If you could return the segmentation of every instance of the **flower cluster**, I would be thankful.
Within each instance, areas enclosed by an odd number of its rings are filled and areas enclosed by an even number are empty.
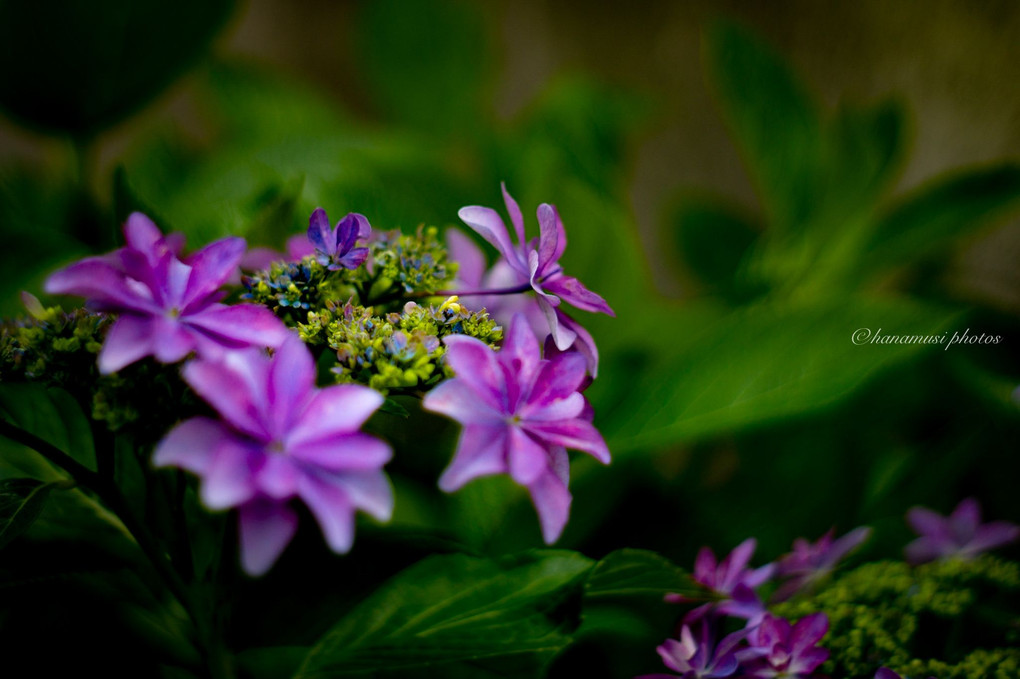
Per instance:
[[[63,387],[84,375],[94,417],[115,429],[143,418],[134,408],[151,408],[158,398],[130,393],[133,385],[158,390],[162,373],[169,376],[172,419],[143,417],[160,439],[152,455],[155,466],[180,468],[199,476],[199,497],[209,510],[238,510],[242,567],[253,576],[268,571],[298,530],[298,504],[308,508],[333,552],[351,549],[358,510],[386,522],[395,502],[384,467],[394,453],[387,443],[360,430],[392,392],[424,395],[424,408],[459,422],[463,428],[454,458],[438,482],[449,493],[477,477],[504,472],[530,492],[546,543],[556,541],[566,523],[570,506],[568,449],[582,451],[608,464],[609,450],[593,424],[592,408],[582,394],[596,372],[597,351],[589,334],[557,308],[564,301],[583,310],[612,313],[604,300],[564,273],[558,262],[566,244],[564,226],[552,205],[538,207],[541,236],[526,244],[520,210],[503,189],[519,243],[513,247],[499,217],[485,208],[464,208],[461,217],[498,247],[502,258],[493,271],[509,267],[517,281],[512,288],[447,290],[461,271],[471,274],[481,253],[461,267],[432,228],[421,227],[413,234],[373,231],[366,216],[350,213],[333,225],[321,207],[312,212],[304,243],[289,242],[287,255],[247,249],[243,238],[225,238],[187,255],[180,234],[164,235],[148,217],[136,212],[124,223],[125,247],[106,255],[87,258],[53,274],[46,282],[47,293],[84,296],[90,309],[66,314],[31,304],[36,320],[5,328],[0,343],[0,378],[40,379]],[[244,287],[241,303],[224,304],[238,279]],[[499,315],[466,300],[492,300]],[[240,278],[240,268],[259,270]],[[546,318],[536,323],[527,309]]]
[[[1016,539],[1019,528],[1001,521],[982,525],[977,501],[968,498],[947,519],[920,507],[908,512],[908,521],[922,536],[908,547],[907,556],[925,555],[930,563],[914,568],[900,561],[867,564],[833,579],[838,564],[869,537],[872,529],[862,526],[835,540],[832,530],[813,543],[798,538],[791,551],[774,562],[755,569],[748,567],[756,546],[754,538],[744,541],[720,562],[707,547],[699,551],[691,579],[706,595],[667,594],[667,603],[690,604],[708,600],[684,613],[678,639],[669,639],[657,649],[666,667],[677,674],[645,675],[644,679],[674,677],[778,677],[801,678],[835,676],[856,679],[895,679],[900,676],[977,677],[1007,677],[1020,668],[1019,652],[1020,568],[979,553]],[[921,631],[930,638],[924,643],[942,652],[945,659],[915,656]],[[952,647],[965,631],[969,642],[967,654],[956,654]],[[741,628],[723,637],[722,632],[736,625]],[[818,645],[831,632],[824,648]],[[762,594],[771,585],[771,597]]]

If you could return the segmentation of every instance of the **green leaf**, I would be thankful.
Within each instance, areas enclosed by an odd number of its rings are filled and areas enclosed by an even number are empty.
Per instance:
[[[732,23],[720,23],[710,34],[707,43],[707,61],[710,80],[714,86],[720,105],[759,192],[770,225],[782,232],[790,231],[809,218],[814,203],[816,182],[821,165],[822,127],[817,105],[782,58],[771,48],[746,29]]]
[[[27,530],[41,513],[50,490],[56,485],[26,478],[0,479],[0,550]]]
[[[337,624],[315,645],[295,677],[302,679],[353,676],[390,677],[467,677],[540,676],[545,665],[570,642],[569,631],[576,626],[576,605],[584,578],[592,566],[590,559],[573,552],[543,550],[495,559],[485,559],[456,554],[429,557],[395,576]]]
[[[91,470],[96,470],[96,456],[89,422],[72,396],[61,389],[49,388],[37,383],[0,383],[0,417],[54,445]]]
[[[840,105],[829,129],[831,159],[826,199],[829,204],[827,213],[835,217],[839,216],[836,210],[871,209],[889,185],[901,162],[904,152],[906,132],[905,114],[901,105],[895,100],[884,100],[873,106]]]
[[[609,598],[642,598],[649,597],[661,600],[668,593],[687,593],[694,595],[701,591],[695,586],[687,573],[664,557],[652,551],[633,549],[621,549],[611,553],[596,564],[585,585],[585,601]]]
[[[386,398],[380,408],[380,411],[389,414],[405,419],[409,418],[410,415],[407,409],[397,401],[391,398]]]
[[[802,415],[830,406],[847,396],[880,371],[937,345],[901,344],[853,344],[852,333],[864,327],[887,335],[936,335],[946,331],[954,315],[942,309],[901,300],[846,297],[793,308],[762,303],[731,313],[726,319],[713,323],[693,338],[676,335],[677,348],[673,354],[658,361],[631,378],[630,395],[600,419],[611,450],[618,453],[717,436],[779,419]]]
[[[721,199],[704,196],[686,196],[681,198],[671,216],[671,224],[674,230],[674,237],[683,260],[693,273],[713,290],[732,302],[746,301],[751,294],[740,275],[741,267],[751,248],[758,239],[761,229],[731,205]]]
[[[932,181],[901,200],[882,218],[868,246],[868,255],[863,264],[867,271],[878,272],[887,267],[914,261],[919,257],[944,247],[953,239],[982,227],[1020,205],[1020,166],[1013,164],[1004,164],[952,174]]]
[[[0,2],[0,108],[28,125],[52,132],[67,132],[79,137],[89,137],[126,117],[156,96],[203,53],[208,43],[230,15],[234,3],[230,0],[158,0],[140,3],[127,0],[87,3],[64,0],[45,4],[13,1]]]

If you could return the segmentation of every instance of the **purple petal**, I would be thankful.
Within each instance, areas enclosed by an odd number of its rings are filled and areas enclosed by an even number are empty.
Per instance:
[[[603,438],[590,422],[578,419],[561,421],[547,422],[529,420],[523,423],[526,430],[545,442],[588,453],[604,464],[608,464],[610,460],[610,454]]]
[[[966,551],[970,554],[976,554],[1008,544],[1020,539],[1020,526],[1003,521],[995,521],[983,525],[978,528],[973,538],[966,546]]]
[[[300,473],[294,459],[279,453],[268,453],[264,456],[262,466],[254,476],[254,482],[259,492],[275,499],[282,500],[296,495]]]
[[[154,314],[162,311],[155,301],[150,290],[136,281],[131,281],[107,262],[99,258],[87,258],[54,273],[45,281],[44,290],[50,294],[57,294],[81,296],[105,309],[113,311],[132,311],[144,314]]]
[[[577,336],[571,347],[585,357],[588,371],[593,379],[597,377],[599,354],[593,338],[587,330],[571,317],[558,308],[555,311],[559,327],[566,331],[572,332]]]
[[[336,478],[334,482],[343,488],[353,506],[371,515],[380,521],[388,521],[392,515],[394,503],[394,499],[391,487],[385,475],[379,471],[366,471],[364,472],[346,473]]]
[[[584,357],[575,352],[561,354],[550,360],[544,361],[535,379],[534,385],[528,398],[528,403],[540,406],[545,405],[553,401],[566,398],[578,392],[586,374],[586,363]]]
[[[921,537],[908,544],[904,549],[905,558],[911,565],[917,565],[931,561],[948,554],[952,552],[953,548],[944,541],[926,537]]]
[[[332,472],[377,470],[392,458],[392,450],[386,442],[364,433],[355,432],[309,442],[298,445],[288,444],[287,453],[297,459]]]
[[[493,209],[477,206],[469,206],[460,209],[457,216],[489,243],[493,245],[515,271],[527,275],[526,263],[519,252],[513,246],[504,223],[498,214]]]
[[[480,399],[474,390],[469,386],[467,382],[459,378],[454,378],[442,382],[431,391],[426,394],[422,406],[425,410],[442,414],[462,424],[481,423],[501,423],[505,417],[503,413],[492,408],[484,399]]]
[[[309,350],[297,335],[290,334],[273,355],[269,369],[267,401],[269,409],[266,415],[273,420],[272,430],[279,436],[290,430],[296,419],[302,412],[313,395],[316,375],[314,360]]]
[[[446,231],[445,238],[450,259],[459,264],[456,280],[459,285],[471,289],[480,288],[486,269],[486,262],[484,254],[471,238],[458,230],[451,228]]]
[[[151,252],[164,237],[157,225],[147,216],[139,212],[133,212],[128,217],[123,227],[126,243],[131,248],[145,252]]]
[[[540,520],[543,537],[546,544],[552,544],[559,538],[568,519],[571,497],[566,485],[556,474],[550,472],[541,475],[530,485],[528,489]]]
[[[240,508],[239,518],[242,567],[250,576],[260,576],[271,568],[296,533],[298,522],[297,516],[286,504],[260,499],[245,504]]]
[[[100,373],[105,375],[113,373],[153,353],[152,340],[152,323],[150,318],[125,314],[119,317],[108,331],[98,358],[98,366]]]
[[[547,400],[526,404],[518,410],[518,415],[522,421],[535,423],[540,422],[554,422],[566,420],[580,419],[590,423],[592,419],[586,416],[587,403],[582,394],[576,392],[562,399],[551,401]]]
[[[914,507],[907,511],[906,519],[908,523],[917,534],[922,536],[943,535],[946,533],[946,519],[942,516],[931,510],[923,507]]]
[[[981,511],[979,503],[973,498],[967,498],[960,502],[948,518],[947,527],[957,544],[964,544],[973,538],[974,534],[981,522]]]
[[[204,474],[218,446],[231,435],[222,423],[205,417],[196,417],[182,422],[172,429],[158,444],[153,455],[153,463],[155,467],[175,466],[200,475]]]
[[[527,486],[534,482],[540,475],[547,472],[549,465],[549,459],[545,448],[517,427],[509,427],[508,451],[507,456],[511,476],[517,483]]]
[[[257,458],[261,455],[250,447],[233,438],[225,438],[216,448],[203,474],[200,490],[200,497],[203,503],[212,510],[225,509],[243,504],[256,495],[253,471]]]
[[[508,192],[505,182],[501,182],[501,188],[504,199],[504,202],[517,236],[517,240],[518,244],[522,245],[526,242],[525,227],[522,213],[518,204]]]
[[[332,386],[316,391],[311,401],[300,416],[300,420],[291,430],[287,440],[288,446],[296,450],[306,445],[329,442],[339,436],[357,432],[365,422],[382,404],[384,399],[381,394],[365,386],[350,384]]]
[[[261,415],[265,408],[260,396],[266,388],[268,361],[254,349],[243,352],[233,352],[222,362],[199,360],[190,362],[183,367],[182,374],[184,380],[208,403],[237,430],[256,439],[268,442],[271,436],[262,420]]]
[[[511,412],[516,411],[520,398],[528,396],[523,392],[531,383],[541,360],[541,352],[539,343],[524,314],[519,313],[514,315],[504,337],[502,346],[497,358],[506,371],[505,383],[507,387],[508,407]]]
[[[821,640],[827,632],[829,627],[829,622],[825,613],[816,613],[800,619],[793,628],[789,641],[793,654],[798,655]]]
[[[573,307],[587,311],[602,313],[615,317],[615,313],[601,296],[589,290],[576,278],[560,275],[541,283],[543,290],[556,295]]]
[[[255,247],[248,250],[241,259],[239,265],[242,271],[249,272],[260,271],[268,269],[273,262],[287,261],[288,257],[282,253],[267,247]],[[305,240],[305,236],[301,236],[302,240]]]
[[[816,647],[806,649],[795,657],[794,661],[790,663],[789,670],[798,676],[805,675],[810,675],[818,667],[828,659],[830,653],[829,649]]]
[[[310,217],[309,227],[307,233],[308,239],[316,249],[327,255],[332,255],[336,252],[335,248],[336,242],[326,211],[323,208],[319,207],[315,209]]]
[[[714,589],[716,585],[717,560],[711,549],[707,547],[702,547],[697,554],[694,567],[694,579],[701,584],[709,588]]]
[[[874,679],[902,679],[902,677],[897,673],[885,667],[880,667],[876,672]]]
[[[360,228],[358,221],[353,213],[349,213],[337,224],[336,235],[336,252],[339,254],[346,254],[352,249],[359,236]]]
[[[497,359],[496,352],[479,339],[462,335],[451,335],[442,339],[447,348],[445,359],[460,380],[466,384],[492,408],[497,411],[506,413],[508,405],[506,401],[507,387],[503,371]]]
[[[337,266],[350,270],[354,270],[360,267],[369,256],[369,252],[368,248],[361,247],[352,249],[337,260]],[[333,270],[337,270],[331,265],[329,268]]]
[[[310,242],[306,234],[297,234],[287,239],[286,246],[287,259],[294,261],[298,261],[307,256],[314,254],[315,250],[315,246]]]
[[[191,304],[199,304],[211,294],[215,292],[236,272],[245,253],[246,245],[244,238],[230,237],[212,243],[187,258],[191,268],[186,290],[182,296],[183,310],[185,314]]]
[[[835,541],[830,545],[823,561],[824,567],[829,568],[833,567],[848,554],[868,539],[873,531],[870,527],[858,527]]]
[[[553,338],[556,347],[561,351],[566,351],[573,345],[577,338],[576,333],[568,327],[559,323],[558,311],[545,296],[537,296],[537,303],[545,318],[548,324],[550,334]]]
[[[776,569],[776,564],[766,564],[766,565],[750,571],[742,575],[741,582],[751,588],[756,588],[773,577]]]
[[[470,424],[462,428],[454,458],[439,479],[439,488],[446,492],[453,492],[474,478],[507,472],[505,453],[507,438],[507,428],[501,424],[493,426]]]
[[[543,203],[537,208],[537,217],[540,225],[539,260],[539,275],[544,274],[554,269],[560,256],[565,248],[565,236],[562,232],[562,224],[554,206]],[[561,245],[561,234],[564,241]]]
[[[154,356],[157,361],[168,364],[175,363],[182,360],[190,353],[196,349],[197,343],[195,339],[185,326],[176,320],[164,317],[153,317],[150,321],[150,344]]]
[[[306,475],[302,477],[299,483],[299,495],[309,508],[319,524],[328,546],[336,553],[345,553],[351,549],[354,537],[354,508],[343,489],[320,478]]]
[[[748,538],[737,546],[723,561],[719,569],[723,571],[722,580],[727,591],[729,590],[739,582],[741,573],[745,570],[756,548],[756,538]]]
[[[279,347],[286,339],[294,334],[267,308],[251,304],[240,304],[229,306],[217,304],[181,318],[182,322],[199,331],[208,341],[200,341],[199,354],[216,356],[221,352],[216,348],[235,349],[250,347]]]
[[[691,638],[689,626],[684,625],[681,632],[683,642],[673,639],[667,639],[659,646],[656,649],[666,667],[676,672],[682,673],[691,670],[691,665],[687,661],[693,651],[687,647],[687,640],[690,639],[690,644],[695,644]]]

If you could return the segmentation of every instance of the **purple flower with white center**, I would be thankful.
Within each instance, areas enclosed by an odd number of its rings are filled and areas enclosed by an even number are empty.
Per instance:
[[[829,575],[843,558],[867,539],[871,533],[870,527],[859,527],[838,539],[833,541],[834,530],[830,530],[815,543],[799,538],[793,543],[793,551],[779,559],[776,570],[777,577],[787,579],[777,590],[773,598],[777,601],[785,601],[795,594],[811,587]]]
[[[685,622],[692,622],[711,612],[748,620],[752,626],[765,614],[765,607],[755,590],[774,575],[775,564],[768,564],[757,569],[751,569],[747,566],[756,548],[756,539],[750,538],[740,544],[719,563],[711,549],[704,547],[698,553],[694,566],[693,580],[721,598],[721,601],[705,604],[689,612],[685,617]],[[681,594],[667,594],[665,600],[672,603],[687,603],[693,600]]]
[[[708,620],[703,619],[695,625],[694,630],[688,625],[683,625],[679,640],[668,639],[656,649],[667,668],[678,674],[658,674],[644,675],[635,679],[674,679],[678,676],[684,679],[714,679],[732,676],[737,672],[739,665],[736,655],[737,646],[748,636],[750,630],[745,629],[728,635],[716,644],[713,626]]]
[[[456,375],[426,394],[424,408],[450,417],[463,425],[455,457],[438,481],[441,489],[450,493],[476,477],[509,472],[514,481],[528,489],[537,511],[546,543],[552,543],[559,537],[567,520],[571,498],[567,488],[569,465],[566,448],[587,452],[603,463],[609,463],[609,453],[603,438],[585,416],[585,399],[578,391],[585,378],[585,358],[574,352],[543,360],[538,341],[522,314],[512,319],[502,347],[498,353],[476,338],[459,335],[448,336],[443,340],[447,347],[446,359]]]
[[[202,356],[215,356],[229,350],[251,347],[275,347],[291,334],[278,318],[264,307],[244,304],[229,306],[218,303],[225,294],[219,289],[236,271],[246,244],[242,238],[226,238],[215,242],[182,260],[178,256],[184,241],[176,234],[164,236],[150,219],[140,213],[132,213],[125,224],[126,247],[104,256],[87,258],[51,275],[44,286],[48,293],[84,296],[92,309],[120,314],[110,329],[98,358],[99,372],[108,375],[148,355],[163,363],[175,363],[195,351]]]
[[[369,250],[363,247],[355,247],[356,241],[368,239],[372,231],[368,220],[362,214],[350,213],[338,222],[336,226],[331,228],[329,219],[324,209],[320,207],[315,209],[310,218],[310,223],[307,235],[321,264],[334,271],[343,268],[351,270],[356,269],[362,265],[368,256]]]
[[[533,290],[537,296],[537,304],[558,347],[565,351],[579,341],[578,325],[558,309],[562,301],[581,310],[615,315],[603,298],[587,289],[579,280],[564,274],[559,262],[566,246],[565,229],[555,207],[544,203],[538,207],[537,216],[540,228],[540,237],[526,242],[524,221],[519,206],[502,184],[504,201],[516,234],[517,244],[513,244],[509,233],[502,219],[496,211],[486,207],[470,206],[462,208],[458,214],[463,221],[497,249],[503,258],[494,266],[490,276],[503,278],[508,289]],[[591,339],[580,336],[581,343]]]
[[[749,637],[750,649],[736,652],[745,676],[760,679],[805,679],[812,676],[814,672],[829,656],[829,650],[816,645],[827,633],[829,624],[825,613],[817,613],[807,616],[792,625],[785,619],[766,614],[760,625],[753,630]]]
[[[297,516],[289,503],[296,498],[304,502],[318,521],[329,547],[336,553],[348,552],[354,539],[354,511],[359,509],[385,522],[392,514],[393,496],[382,467],[392,457],[388,444],[358,430],[384,400],[378,392],[360,385],[339,385],[315,389],[315,363],[309,351],[296,335],[291,335],[271,357],[258,350],[230,352],[219,361],[197,360],[187,363],[182,371],[185,381],[221,415],[221,421],[197,416],[178,425],[159,443],[153,458],[157,466],[177,466],[202,476],[200,498],[211,509],[239,508],[242,565],[248,574],[261,575],[271,567],[296,532]]]
[[[998,521],[981,524],[981,507],[975,498],[969,498],[962,501],[947,518],[927,508],[915,507],[907,512],[907,522],[920,537],[905,547],[906,560],[915,565],[941,558],[955,557],[969,559],[991,549],[1011,543],[1020,538],[1020,526],[1004,521]]]

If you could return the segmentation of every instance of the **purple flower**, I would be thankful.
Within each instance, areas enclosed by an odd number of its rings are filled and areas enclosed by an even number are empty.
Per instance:
[[[834,541],[834,533],[831,529],[814,544],[800,538],[794,541],[792,552],[780,558],[777,564],[776,576],[788,579],[779,587],[774,596],[774,600],[783,601],[811,586],[828,576],[845,556],[870,537],[871,531],[870,527],[860,527]]]
[[[224,294],[220,288],[236,270],[246,246],[242,238],[226,238],[211,244],[182,261],[178,256],[184,241],[176,233],[164,237],[152,221],[140,213],[132,213],[125,224],[126,247],[104,256],[87,258],[51,275],[45,286],[47,293],[83,296],[94,309],[118,313],[119,317],[109,331],[98,359],[99,371],[105,374],[114,372],[146,356],[153,356],[160,362],[173,363],[194,352],[204,356],[215,356],[228,349],[276,346],[290,334],[287,328],[267,308],[246,304],[231,306],[218,303]]]
[[[1013,542],[1020,537],[1020,526],[1002,521],[981,524],[981,511],[979,503],[973,498],[962,500],[949,517],[944,517],[926,508],[916,506],[907,512],[907,522],[920,537],[906,546],[905,553],[908,561],[914,565],[941,558],[954,557],[968,559],[988,550]]]
[[[881,667],[876,672],[873,679],[909,679],[909,677],[902,677],[897,673],[885,667]],[[935,677],[930,677],[927,679],[935,679]]]
[[[737,653],[744,672],[744,676],[765,679],[779,678],[798,679],[809,677],[829,656],[829,650],[815,646],[825,636],[829,625],[827,617],[822,613],[816,613],[805,617],[792,626],[787,620],[766,614],[761,624],[752,631],[749,637],[751,648]]]
[[[554,206],[542,203],[536,212],[540,228],[539,238],[526,241],[523,217],[518,205],[502,184],[504,201],[516,234],[517,244],[513,243],[503,220],[495,210],[478,206],[463,207],[458,214],[462,220],[498,250],[502,258],[493,268],[489,278],[498,278],[508,287],[526,286],[537,294],[537,309],[545,319],[548,328],[559,348],[565,351],[577,342],[593,348],[590,337],[578,337],[578,324],[564,314],[559,308],[561,300],[581,310],[615,315],[603,298],[587,289],[579,280],[564,274],[559,262],[566,245],[566,237],[563,224]]]
[[[273,262],[292,261],[299,261],[306,256],[314,254],[315,248],[309,240],[306,234],[298,234],[289,238],[286,243],[286,253],[281,252],[265,247],[257,247],[249,249],[243,257],[240,263],[240,268],[244,271],[260,271],[269,268]]]
[[[358,430],[383,401],[381,394],[361,385],[341,385],[315,389],[315,364],[310,352],[294,334],[270,357],[258,350],[230,352],[219,361],[196,360],[184,365],[183,376],[187,383],[221,415],[221,421],[197,416],[178,425],[159,444],[153,457],[156,466],[176,466],[201,475],[200,498],[211,509],[239,508],[242,563],[248,573],[259,576],[270,568],[296,532],[297,517],[289,501],[299,497],[316,517],[329,547],[338,554],[350,550],[354,535],[354,510],[360,509],[384,521],[392,515],[393,497],[382,467],[392,457],[389,445]]]
[[[610,456],[604,440],[585,415],[585,399],[578,391],[585,378],[585,360],[574,351],[549,359],[541,359],[539,342],[522,315],[513,317],[501,349],[498,353],[476,338],[458,335],[445,337],[446,359],[457,375],[425,395],[424,408],[452,418],[463,425],[455,457],[438,481],[441,489],[450,493],[476,477],[508,472],[515,481],[528,489],[539,516],[545,541],[550,544],[558,538],[567,520],[571,496],[567,488],[569,465],[566,448],[587,452],[606,464]]]
[[[720,597],[722,601],[709,603],[690,611],[685,618],[685,622],[692,622],[711,612],[746,619],[753,625],[765,612],[765,605],[754,590],[771,578],[775,569],[775,564],[769,564],[753,570],[746,567],[756,548],[756,540],[750,537],[739,545],[719,563],[711,549],[704,547],[698,553],[694,566],[693,580]],[[668,603],[687,603],[693,600],[680,594],[668,594],[665,598]]]
[[[315,209],[310,218],[310,223],[307,235],[321,263],[331,270],[343,268],[353,270],[361,266],[369,255],[369,249],[362,247],[354,247],[358,240],[365,240],[370,236],[371,228],[367,219],[361,214],[349,213],[332,228],[326,212],[321,207]]]
[[[736,646],[749,635],[750,630],[741,630],[725,637],[716,645],[714,631],[709,621],[703,619],[697,623],[694,633],[689,625],[683,625],[680,635],[680,640],[668,639],[656,649],[667,668],[678,674],[660,674],[644,675],[636,679],[674,679],[677,675],[685,679],[713,679],[731,676],[737,672],[739,666],[736,655]]]

